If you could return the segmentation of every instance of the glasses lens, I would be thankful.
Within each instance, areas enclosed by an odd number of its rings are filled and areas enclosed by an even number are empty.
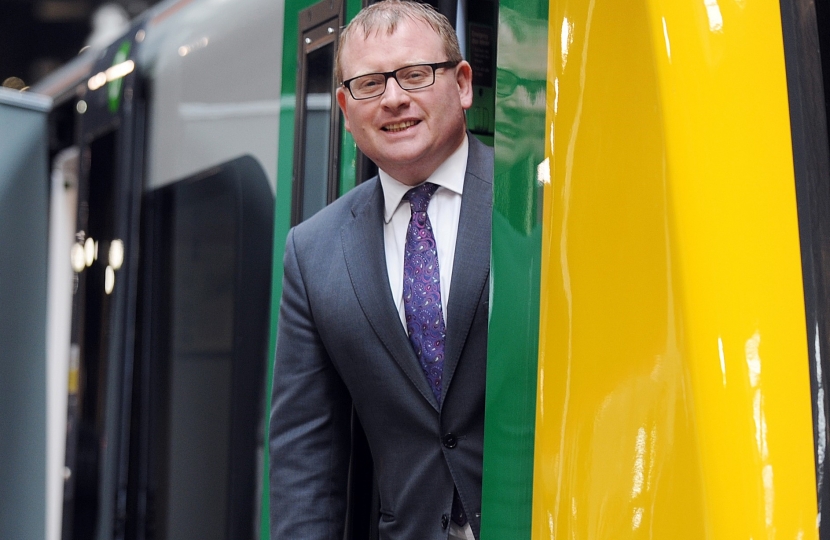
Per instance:
[[[433,84],[434,80],[434,72],[432,67],[428,65],[418,65],[414,66],[409,66],[401,69],[396,72],[396,78],[402,89],[411,90],[422,88]]]
[[[369,74],[364,76],[358,77],[352,80],[349,85],[350,90],[354,98],[359,99],[363,99],[382,94],[385,88],[385,76],[382,74]]]

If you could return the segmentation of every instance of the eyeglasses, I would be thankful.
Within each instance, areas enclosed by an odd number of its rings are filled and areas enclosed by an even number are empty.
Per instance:
[[[533,101],[545,94],[547,81],[544,79],[526,79],[500,67],[497,71],[497,95],[500,97],[507,97],[513,94],[518,86],[524,87],[530,97]]]
[[[394,77],[401,88],[408,91],[424,88],[433,85],[435,81],[435,69],[454,67],[459,63],[453,60],[439,63],[410,65],[388,72],[366,74],[343,81],[342,85],[349,90],[352,97],[356,100],[364,100],[382,95],[385,91],[389,77]]]

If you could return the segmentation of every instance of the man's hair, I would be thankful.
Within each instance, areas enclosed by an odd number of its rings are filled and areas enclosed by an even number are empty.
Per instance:
[[[373,32],[381,32],[385,30],[390,35],[394,33],[400,21],[405,18],[415,21],[426,23],[437,33],[442,40],[447,61],[459,62],[463,60],[455,31],[446,17],[437,11],[433,6],[410,0],[384,0],[364,8],[341,32],[335,62],[335,73],[338,83],[343,83],[343,74],[341,62],[341,53],[346,42],[355,32],[362,32],[365,40]]]

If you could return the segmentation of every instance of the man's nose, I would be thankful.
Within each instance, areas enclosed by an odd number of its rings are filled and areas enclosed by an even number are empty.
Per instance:
[[[540,105],[544,107],[546,95],[544,88],[539,91],[532,89],[525,85],[519,84],[510,95],[502,99],[502,101],[510,102],[514,106],[520,108],[531,108]]]
[[[386,82],[386,88],[384,93],[382,96],[382,101],[384,105],[393,107],[408,102],[409,98],[409,93],[403,89],[401,87],[395,77],[389,77]]]

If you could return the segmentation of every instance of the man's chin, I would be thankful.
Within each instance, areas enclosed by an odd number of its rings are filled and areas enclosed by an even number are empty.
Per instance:
[[[418,166],[419,163],[427,161],[429,157],[428,151],[418,146],[410,144],[392,144],[383,149],[376,161],[380,167],[380,163],[386,164],[390,167],[409,167]]]

